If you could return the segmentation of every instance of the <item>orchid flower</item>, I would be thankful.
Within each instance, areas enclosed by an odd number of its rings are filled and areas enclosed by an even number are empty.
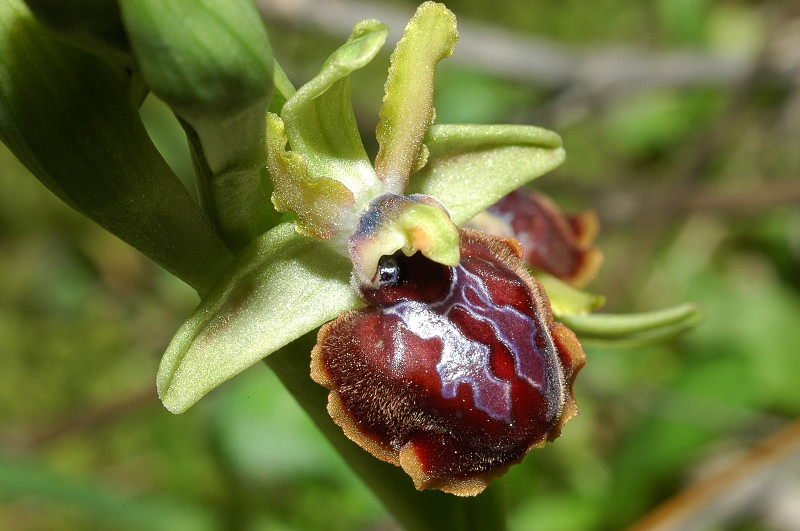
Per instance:
[[[644,343],[677,334],[695,323],[699,314],[693,304],[637,315],[594,314],[603,297],[579,290],[599,266],[599,253],[591,247],[591,225],[566,217],[548,200],[514,191],[561,164],[566,156],[559,135],[535,126],[437,124],[432,102],[435,65],[453,53],[458,36],[454,15],[441,4],[426,2],[419,7],[393,53],[377,130],[379,150],[373,163],[362,145],[349,97],[350,74],[373,60],[387,38],[387,26],[373,19],[357,22],[349,39],[328,58],[317,76],[296,90],[274,59],[263,27],[249,0],[202,0],[196,3],[122,0],[105,3],[10,0],[0,8],[3,55],[0,70],[0,137],[35,176],[56,194],[195,288],[203,298],[167,347],[157,374],[158,393],[167,410],[183,413],[207,393],[260,360],[266,360],[348,461],[402,521],[415,528],[441,528],[394,479],[395,466],[371,472],[372,456],[402,468],[418,489],[436,489],[461,496],[475,496],[533,449],[555,439],[577,411],[572,385],[585,360],[581,342]],[[196,173],[199,204],[187,193],[151,142],[135,110],[149,89],[170,106],[187,134]],[[445,523],[458,506],[438,496],[433,499]],[[470,221],[482,229],[505,224],[497,235],[460,227]],[[330,418],[322,419],[318,396],[327,400]],[[303,351],[305,339],[318,330],[316,344]]]

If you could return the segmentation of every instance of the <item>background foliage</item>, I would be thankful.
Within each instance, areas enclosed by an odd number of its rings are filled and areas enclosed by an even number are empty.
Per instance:
[[[800,53],[800,12],[780,2],[659,1],[655,2],[498,2],[449,1],[462,26],[462,43],[437,77],[436,108],[440,122],[533,123],[561,133],[568,153],[566,165],[535,183],[571,209],[596,208],[603,227],[599,240],[607,261],[592,290],[607,295],[610,311],[642,311],[690,300],[703,303],[708,317],[700,328],[671,343],[639,349],[586,347],[588,362],[575,387],[581,413],[556,444],[532,454],[506,476],[511,529],[617,529],[636,522],[673,494],[730,463],[771,434],[797,421],[800,405],[797,376],[800,372],[800,233]],[[169,415],[155,397],[154,376],[160,355],[172,334],[197,301],[192,290],[66,207],[29,176],[4,147],[0,152],[0,529],[393,529],[377,501],[349,472],[264,365],[253,367],[181,416]],[[589,74],[548,83],[492,74],[468,55],[455,62],[469,38],[470,20],[497,27],[506,35],[533,36],[564,47]],[[728,510],[708,503],[702,513],[729,529],[797,529],[800,470],[794,458],[741,474],[736,489],[758,482],[759,490]],[[308,14],[262,2],[275,54],[297,85],[308,79],[347,32],[327,34]],[[696,60],[707,59],[708,73],[721,66],[707,55],[720,53],[744,70],[707,80],[630,82],[639,58],[675,52],[687,61],[674,64],[674,80]],[[161,103],[151,97],[141,110],[160,150],[192,190],[190,159],[179,126]],[[389,56],[383,56],[353,80],[353,98],[365,139],[371,138]],[[347,24],[397,8],[407,20],[415,3],[357,4],[359,15]],[[497,41],[480,42],[490,53]]]

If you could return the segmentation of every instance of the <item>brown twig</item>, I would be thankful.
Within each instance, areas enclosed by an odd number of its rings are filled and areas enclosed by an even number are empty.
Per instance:
[[[742,499],[752,499],[754,493],[760,491],[764,494],[764,486],[787,470],[787,465],[800,457],[800,421],[795,421],[754,447],[738,460],[720,472],[687,488],[662,504],[632,527],[629,531],[659,531],[701,529],[713,527],[747,509],[748,505],[742,503]]]
[[[517,33],[475,21],[456,13],[459,17],[460,42],[451,62],[511,80],[550,88],[573,87],[579,91],[582,99],[597,93],[626,90],[638,90],[656,87],[694,87],[710,85],[736,85],[750,74],[753,64],[751,60],[720,52],[682,51],[653,52],[624,46],[594,46],[583,51],[554,41]],[[311,27],[332,35],[347,36],[356,21],[366,18],[376,18],[388,24],[390,31],[389,42],[397,42],[404,26],[413,13],[413,6],[405,9],[376,2],[349,0],[257,0],[256,4],[264,17],[273,24]],[[781,69],[776,66],[776,75],[784,75]]]

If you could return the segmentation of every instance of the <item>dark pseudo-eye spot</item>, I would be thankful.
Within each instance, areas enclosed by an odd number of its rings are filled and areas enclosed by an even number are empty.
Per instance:
[[[396,285],[399,281],[401,271],[399,262],[394,256],[388,255],[384,255],[379,259],[377,273],[379,285],[383,287]]]

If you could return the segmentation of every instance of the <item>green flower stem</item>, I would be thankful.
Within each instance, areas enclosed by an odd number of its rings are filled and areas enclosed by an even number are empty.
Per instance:
[[[497,481],[483,493],[473,498],[461,498],[437,491],[415,491],[411,480],[399,467],[380,461],[348,439],[330,417],[326,409],[328,390],[313,382],[309,375],[309,353],[316,339],[316,333],[311,333],[264,360],[275,372],[279,378],[350,467],[370,488],[400,524],[406,529],[417,531],[472,531],[485,530],[502,531],[505,527],[505,512],[502,483]]]

